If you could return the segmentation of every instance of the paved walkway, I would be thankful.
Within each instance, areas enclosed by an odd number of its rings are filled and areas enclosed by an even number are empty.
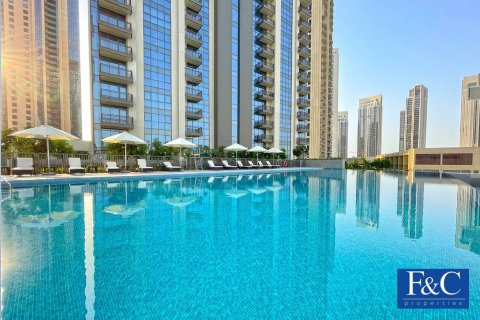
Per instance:
[[[201,170],[192,170],[177,172],[162,171],[145,173],[132,172],[126,173],[91,173],[71,175],[69,174],[43,175],[13,177],[11,176],[2,176],[1,188],[8,188],[8,184],[15,188],[24,187],[30,187],[36,185],[77,184],[104,182],[132,181],[147,180],[199,176],[219,176],[247,174],[258,174],[287,172],[310,171],[323,170],[320,168],[279,168],[275,169],[234,170]]]

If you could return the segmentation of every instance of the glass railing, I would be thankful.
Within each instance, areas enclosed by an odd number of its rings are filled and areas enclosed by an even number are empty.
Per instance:
[[[133,118],[131,117],[120,115],[114,115],[102,114],[101,117],[101,121],[102,123],[106,123],[122,125],[132,125],[133,123]]]
[[[131,31],[131,23],[121,20],[118,19],[114,17],[101,13],[100,13],[99,17],[100,21],[107,23],[114,26],[118,28],[124,29],[128,31]]]
[[[186,34],[186,36],[190,38],[198,41],[202,41],[202,37],[201,34],[197,34],[190,31],[187,31]]]
[[[130,94],[122,92],[110,90],[101,90],[101,94],[100,92],[101,97],[115,99],[128,101],[132,101],[133,100],[133,96]]]
[[[126,70],[126,67],[117,65],[105,64],[107,63],[101,63],[100,68],[100,72],[125,78],[127,78],[131,79],[132,77],[132,71],[128,70]]]
[[[192,50],[186,50],[186,56],[187,56],[194,59],[202,60],[202,54],[194,51]]]
[[[102,38],[100,40],[100,46],[106,48],[119,52],[132,55],[132,48],[122,43],[108,39]]]
[[[194,69],[187,68],[186,71],[186,76],[188,76],[198,78],[202,78],[202,72],[194,70]]]

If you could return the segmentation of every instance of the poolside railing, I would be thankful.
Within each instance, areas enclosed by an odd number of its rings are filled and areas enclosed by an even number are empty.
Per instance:
[[[154,170],[164,170],[163,161],[169,161],[174,165],[180,165],[187,170],[202,170],[207,169],[207,160],[213,160],[216,164],[220,164],[222,160],[227,160],[231,165],[235,165],[235,158],[229,157],[207,157],[191,156],[179,158],[178,156],[162,156],[140,155],[128,155],[126,162],[126,170],[134,171],[138,168],[137,159],[145,159],[148,166],[154,167]],[[106,172],[106,161],[114,161],[119,166],[123,167],[125,162],[123,155],[108,155],[104,153],[86,154],[68,154],[50,153],[50,170],[59,173],[64,173],[68,172],[68,158],[80,158],[82,166],[89,172]],[[47,153],[3,153],[1,160],[1,169],[2,174],[10,174],[11,168],[15,167],[17,162],[17,158],[24,157],[33,159],[34,167],[36,173],[46,172],[48,169]],[[245,166],[249,160],[256,162],[256,158],[239,158],[237,159],[242,161]],[[283,160],[279,159],[273,160],[269,158],[269,162],[281,165]],[[266,160],[260,157],[259,160]]]

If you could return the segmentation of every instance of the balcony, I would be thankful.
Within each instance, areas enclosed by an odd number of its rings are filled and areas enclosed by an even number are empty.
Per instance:
[[[131,117],[116,115],[101,115],[101,121],[100,125],[102,129],[113,129],[126,130],[130,130],[134,128],[133,122],[133,118]]]
[[[298,65],[300,70],[306,71],[310,70],[311,65],[310,61],[304,58],[300,58],[298,61]]]
[[[298,111],[297,114],[297,119],[302,121],[307,120],[311,119],[310,118],[310,113],[305,111]]]
[[[310,22],[306,21],[308,20],[300,19],[299,22],[299,29],[304,32],[309,33],[311,31],[311,27]]]
[[[132,107],[133,105],[133,98],[132,94],[127,94],[109,90],[101,90],[100,95],[100,103],[103,105],[111,106],[124,107]]]
[[[255,66],[256,70],[259,71],[269,73],[274,71],[274,64],[266,61],[260,61],[262,62],[258,62]]]
[[[126,39],[130,39],[132,36],[132,28],[130,23],[102,13],[99,13],[99,31],[121,38]]]
[[[303,5],[309,7],[307,6],[311,6],[311,0],[300,0],[300,3]]]
[[[186,64],[192,65],[196,67],[197,67],[201,65],[203,61],[202,58],[202,54],[194,51],[193,50],[189,50],[187,49],[185,53]]]
[[[191,84],[197,85],[201,83],[202,81],[202,72],[194,70],[194,69],[187,68],[185,73],[186,81]]]
[[[261,143],[272,143],[273,141],[273,136],[271,135],[266,135],[263,134],[259,135],[255,135],[254,140],[254,142]]]
[[[274,109],[273,107],[263,106],[259,106],[254,109],[255,114],[260,115],[273,115],[274,113]]]
[[[269,30],[270,31],[274,30],[275,26],[275,21],[267,17],[262,17],[258,22],[257,20],[256,26],[265,30]]]
[[[185,92],[187,101],[196,102],[202,101],[203,97],[202,91],[187,87]]]
[[[187,30],[185,34],[186,44],[197,49],[200,48],[203,42],[202,37],[200,34],[198,34],[188,31]]]
[[[297,74],[297,75],[299,82],[304,83],[306,83],[310,81],[310,73],[305,71],[302,71]]]
[[[310,86],[308,85],[302,84],[297,87],[297,91],[299,94],[300,95],[309,95],[310,93]]]
[[[301,4],[298,10],[300,17],[307,20],[311,18],[311,10],[310,8],[306,6]]]
[[[298,52],[300,57],[306,58],[310,58],[311,53],[311,49],[308,46],[302,45],[298,47]]]
[[[99,51],[100,56],[124,62],[128,62],[133,60],[132,48],[126,45],[109,39],[100,38],[100,42]]]
[[[100,65],[100,80],[105,81],[126,85],[133,84],[133,78],[132,71],[126,69],[126,68],[120,66],[116,66],[102,63]]]
[[[260,129],[273,129],[274,125],[273,121],[261,120],[257,121],[255,121],[254,126],[255,128]]]
[[[310,106],[310,101],[309,99],[305,97],[302,97],[297,99],[297,106],[300,108],[309,108]]]
[[[297,132],[308,132],[310,127],[309,125],[299,124],[297,126]]]
[[[274,98],[274,93],[266,90],[262,90],[260,91],[255,93],[255,97],[254,95],[255,100],[260,101],[272,101]]]
[[[309,143],[309,138],[306,138],[298,137],[296,140],[297,145],[308,145]]]
[[[203,113],[202,109],[198,108],[187,108],[185,112],[185,115],[187,119],[198,120],[202,118],[203,117]]]
[[[302,32],[300,32],[299,35],[299,42],[304,45],[309,46],[311,42],[311,36],[309,34]]]
[[[267,16],[272,15],[274,15],[275,11],[275,8],[271,3],[265,2],[261,3],[256,7],[257,14],[258,13],[260,13]]]
[[[202,17],[198,15],[192,10],[187,10],[185,16],[185,25],[195,30],[200,30],[203,24],[202,19]]]
[[[100,7],[119,14],[124,15],[128,15],[132,13],[132,9],[131,2],[130,0],[100,0],[98,1],[99,7]]]
[[[185,0],[186,6],[189,9],[194,10],[192,11],[199,12],[202,8],[202,0]]]
[[[272,77],[264,76],[260,76],[255,79],[255,83],[257,86],[268,87],[272,87],[274,84],[274,80]]]
[[[256,35],[256,39],[257,43],[268,44],[273,44],[275,40],[275,37],[273,33],[266,31],[261,31]]]
[[[270,48],[266,46],[262,46],[256,50],[255,53],[257,57],[261,57],[266,59],[273,58],[275,53],[274,49]]]
[[[200,137],[204,134],[203,133],[202,127],[186,126],[185,131],[187,137]]]

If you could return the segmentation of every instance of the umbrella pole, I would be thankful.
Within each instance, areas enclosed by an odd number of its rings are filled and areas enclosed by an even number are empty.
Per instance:
[[[49,149],[49,138],[50,137],[46,136],[47,137],[46,141],[47,139],[46,143],[47,141],[46,145],[47,143],[47,160],[48,172],[50,172],[50,164]]]
[[[237,165],[238,157],[238,151],[236,151],[236,160],[235,165]]]
[[[125,141],[124,150],[124,171],[127,171],[127,144]]]

